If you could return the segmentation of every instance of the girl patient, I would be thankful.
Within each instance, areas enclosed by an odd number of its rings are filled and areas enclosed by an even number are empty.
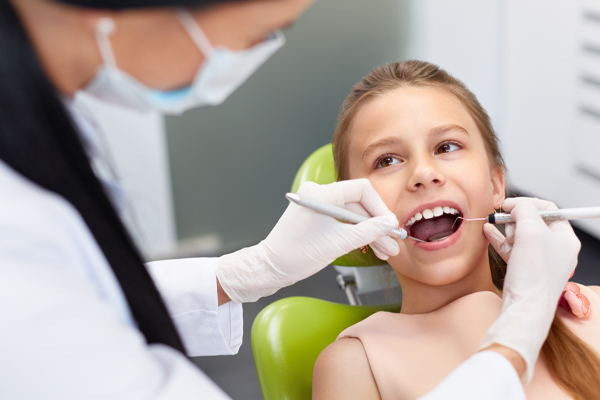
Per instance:
[[[415,399],[429,392],[460,364],[476,352],[484,334],[500,313],[502,280],[506,266],[490,246],[485,234],[493,240],[495,227],[478,222],[466,222],[456,217],[475,218],[486,216],[503,204],[505,189],[505,167],[489,117],[475,97],[462,83],[434,65],[416,60],[378,67],[356,85],[344,103],[333,141],[336,166],[340,180],[367,178],[410,235],[426,242],[409,239],[399,242],[400,254],[388,260],[402,285],[403,302],[400,314],[380,312],[345,330],[319,357],[315,366],[313,384],[313,399]],[[528,399],[600,399],[600,304],[600,288],[569,284],[554,321],[531,381],[524,386]]]

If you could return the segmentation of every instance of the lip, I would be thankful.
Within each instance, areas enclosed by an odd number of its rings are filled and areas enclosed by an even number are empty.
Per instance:
[[[428,251],[436,251],[453,245],[460,237],[463,229],[464,223],[461,223],[456,231],[445,239],[434,242],[420,242],[410,238],[406,238],[418,248]],[[418,212],[421,212],[426,209],[432,209],[438,206],[446,206],[457,209],[461,215],[465,215],[461,208],[455,201],[447,200],[438,200],[438,201],[422,204],[416,207],[408,216],[403,225],[403,228],[410,232],[410,230],[406,225],[409,219]]]

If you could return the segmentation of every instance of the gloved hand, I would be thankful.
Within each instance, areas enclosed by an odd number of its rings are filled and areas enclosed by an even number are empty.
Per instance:
[[[216,268],[217,276],[222,287],[229,297],[236,302],[250,302],[273,293],[282,287],[289,286],[318,272],[339,257],[365,245],[370,244],[376,255],[384,260],[390,256],[397,255],[399,251],[398,243],[386,234],[398,227],[397,218],[388,209],[366,178],[339,182],[327,185],[320,185],[310,182],[302,184],[298,193],[338,206],[347,208],[357,213],[374,217],[355,225],[340,222],[331,217],[320,214],[296,204],[291,203],[267,238],[259,244],[219,258]]]
[[[543,222],[537,210],[557,208],[553,203],[531,198],[512,198],[506,200],[502,207],[510,213],[515,223],[506,225],[506,238],[491,224],[484,224],[484,233],[494,248],[507,263],[507,270],[503,290],[501,314],[485,335],[480,348],[483,349],[495,343],[508,347],[518,352],[526,362],[526,372],[522,378],[524,383],[529,382],[533,374],[535,364],[542,346],[546,339],[554,317],[560,296],[577,263],[577,258],[581,245],[568,221]]]

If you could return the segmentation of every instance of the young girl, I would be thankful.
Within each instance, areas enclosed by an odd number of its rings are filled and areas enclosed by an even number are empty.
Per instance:
[[[505,189],[505,167],[489,117],[475,97],[462,83],[434,65],[417,60],[377,67],[359,83],[345,101],[333,142],[339,180],[367,178],[410,235],[424,242],[409,239],[399,242],[400,254],[387,260],[394,269],[402,287],[403,302],[400,314],[381,312],[347,329],[320,356],[315,366],[313,384],[313,398],[415,399],[429,392],[460,364],[475,353],[485,333],[500,314],[502,281],[506,266],[490,246],[482,227],[484,222],[468,222],[456,217],[471,218],[485,217],[503,204]],[[600,288],[570,284],[562,303],[570,308],[559,308],[531,381],[524,386],[528,399],[590,399],[600,397],[600,319],[591,309],[600,309]],[[495,228],[488,225],[485,229],[489,238]]]

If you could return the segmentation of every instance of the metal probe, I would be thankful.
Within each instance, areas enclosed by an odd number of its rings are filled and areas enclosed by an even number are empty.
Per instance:
[[[539,213],[540,217],[545,221],[570,220],[600,218],[600,207],[587,207],[583,208],[560,209],[548,210],[540,210]],[[487,218],[469,218],[457,217],[466,221],[486,221],[492,224],[501,224],[512,223],[514,222],[510,214],[506,213],[490,213]]]
[[[336,206],[302,195],[294,193],[287,193],[286,198],[290,201],[319,213],[330,216],[339,220],[355,224],[362,222],[370,218]],[[403,240],[408,237],[421,242],[425,242],[423,240],[409,236],[407,231],[402,228],[396,228],[387,235],[393,238]]]

